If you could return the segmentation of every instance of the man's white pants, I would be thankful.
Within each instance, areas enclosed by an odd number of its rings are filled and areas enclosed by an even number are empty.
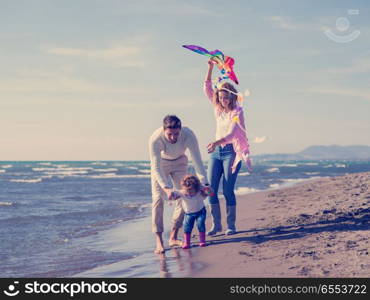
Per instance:
[[[164,199],[167,199],[167,197],[163,190],[160,186],[152,172],[151,175],[152,199],[152,231],[155,233],[162,233],[164,230],[163,219],[164,203]],[[171,178],[173,185],[176,190],[181,190],[181,181],[187,173],[187,169],[188,161],[187,157],[184,155],[175,160],[169,160],[161,159],[161,166],[165,176]],[[184,212],[181,204],[181,200],[171,200],[175,205],[174,210],[172,218],[172,229],[179,229],[182,225],[184,216]]]

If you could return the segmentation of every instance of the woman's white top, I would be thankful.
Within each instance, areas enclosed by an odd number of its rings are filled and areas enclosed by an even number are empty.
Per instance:
[[[223,138],[229,134],[232,123],[231,114],[221,112],[219,115],[215,115],[216,119],[216,140]]]

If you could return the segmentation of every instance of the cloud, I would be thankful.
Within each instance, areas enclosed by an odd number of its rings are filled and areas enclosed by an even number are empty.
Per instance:
[[[197,16],[195,15],[204,16],[219,16],[220,14],[214,11],[207,8],[201,6],[188,3],[184,1],[164,0],[160,0],[154,1],[150,0],[144,1],[138,1],[134,1],[126,2],[125,7],[123,13],[126,14],[136,13],[143,14],[157,14],[164,15],[187,16]]]
[[[40,69],[22,69],[17,72],[15,77],[1,80],[0,85],[0,92],[17,93],[27,92],[32,93],[43,92],[61,93],[80,92],[85,93],[110,94],[114,93],[138,95],[143,94],[148,94],[142,89],[132,87],[128,88],[97,82],[74,76],[69,73],[68,68],[63,66],[59,71],[52,71]]]
[[[334,95],[346,97],[357,97],[362,98],[368,100],[370,100],[370,90],[352,89],[346,89],[338,87],[316,87],[308,89],[308,92],[320,94]]]
[[[353,60],[351,64],[347,67],[337,68],[332,68],[324,70],[319,71],[325,74],[329,74],[344,75],[349,74],[347,75],[354,74],[365,73],[370,72],[370,59],[368,58],[358,58]]]
[[[272,22],[273,25],[278,28],[290,30],[296,30],[305,28],[306,27],[301,24],[295,23],[290,22],[285,18],[281,16],[272,16],[267,18],[268,21]]]
[[[271,22],[274,26],[275,27],[282,29],[289,30],[307,30],[322,31],[326,29],[326,27],[320,26],[315,24],[299,23],[295,23],[281,16],[271,16],[267,18],[266,19],[266,20]]]
[[[255,137],[253,141],[253,143],[258,144],[265,142],[267,138],[265,137],[267,136],[263,136],[261,137]]]
[[[115,66],[124,67],[144,67],[146,64],[144,60],[139,57],[143,55],[143,48],[138,46],[117,45],[109,48],[97,49],[69,48],[67,47],[52,47],[44,49],[46,53],[58,55],[62,56],[79,57],[84,59],[113,62]]]

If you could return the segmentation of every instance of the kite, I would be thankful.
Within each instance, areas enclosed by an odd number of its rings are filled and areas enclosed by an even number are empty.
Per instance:
[[[208,57],[216,63],[218,67],[221,72],[222,76],[218,78],[218,82],[223,81],[221,80],[229,78],[237,84],[239,84],[238,80],[233,70],[233,68],[235,61],[232,57],[226,56],[219,50],[209,51],[206,49],[202,47],[194,45],[183,45],[183,47],[190,50],[202,55],[204,55]]]

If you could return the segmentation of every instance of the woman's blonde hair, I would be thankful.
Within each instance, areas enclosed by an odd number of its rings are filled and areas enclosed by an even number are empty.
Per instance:
[[[196,176],[192,174],[188,174],[182,179],[181,184],[181,185],[185,190],[189,190],[193,189],[197,192],[199,192],[201,187],[201,185],[200,181],[197,176]]]
[[[228,107],[229,110],[233,110],[237,107],[238,95],[237,97],[238,92],[232,84],[228,82],[224,82],[214,91],[213,100],[213,102],[220,111],[223,111],[224,109],[221,104],[219,100],[219,94],[220,92],[224,92],[228,94],[228,97],[230,100]]]

